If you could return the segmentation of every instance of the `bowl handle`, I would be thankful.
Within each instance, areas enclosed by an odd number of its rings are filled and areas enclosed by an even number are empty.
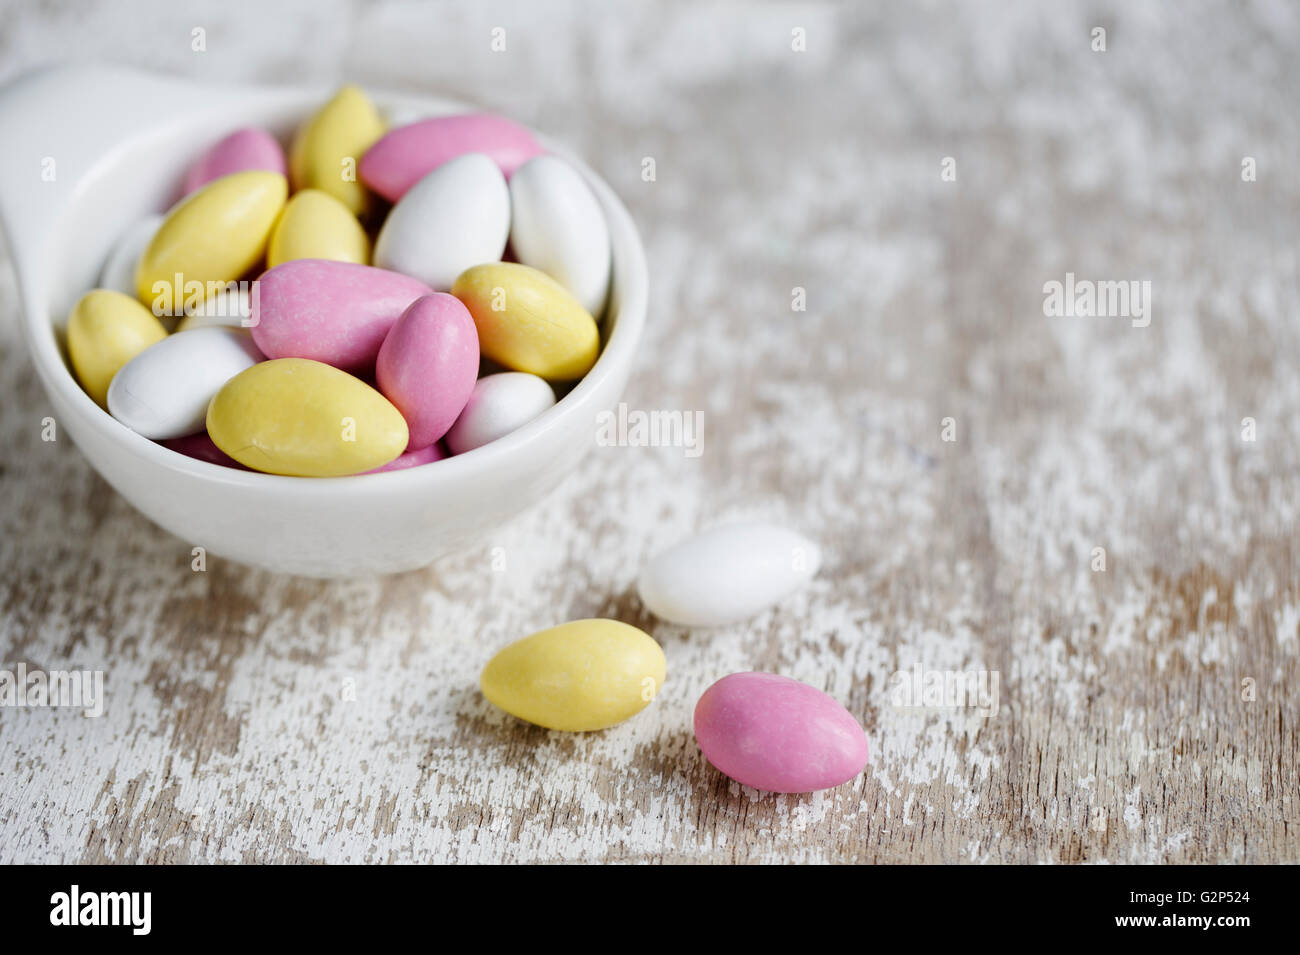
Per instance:
[[[186,126],[201,130],[235,122],[249,100],[292,99],[292,92],[200,83],[175,77],[164,77],[121,68],[97,66],[57,66],[26,73],[0,90],[0,187],[0,217],[26,307],[34,306],[33,293],[44,286],[93,283],[94,275],[55,276],[50,273],[51,241],[57,236],[65,253],[92,238],[110,241],[129,225],[105,215],[92,225],[104,231],[99,237],[85,237],[85,223],[64,235],[59,225],[71,199],[95,187],[92,174],[118,153],[148,137]],[[175,196],[176,182],[143,182],[138,185],[164,204]],[[41,305],[58,312],[68,305],[55,294]]]
[[[0,218],[21,283],[30,277],[44,251],[42,246],[90,165],[158,119],[177,104],[175,92],[168,86],[131,71],[99,67],[52,67],[29,72],[0,88],[0,139],[6,146],[0,153]]]

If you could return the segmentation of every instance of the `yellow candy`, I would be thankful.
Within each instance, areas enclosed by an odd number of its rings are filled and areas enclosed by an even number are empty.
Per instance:
[[[128,295],[113,290],[97,289],[86,293],[76,304],[70,314],[67,327],[67,341],[70,360],[77,377],[89,395],[102,407],[106,407],[107,392],[112,379],[119,369],[143,350],[168,336],[161,322],[146,308]]]
[[[299,128],[291,148],[289,166],[295,189],[317,188],[339,200],[355,215],[363,215],[369,207],[369,196],[356,173],[363,155],[384,132],[384,123],[376,108],[357,86],[346,86]]]
[[[658,643],[639,629],[611,619],[589,619],[572,622],[537,632],[508,646],[492,658],[481,674],[481,690],[490,702],[519,718],[550,729],[579,732],[603,729],[626,720],[647,706],[662,686],[665,676],[665,657]]]
[[[225,453],[250,468],[276,474],[316,477],[339,476],[364,472],[382,466],[402,454],[408,440],[408,428],[402,415],[383,395],[359,379],[329,365],[307,359],[285,358],[261,362],[235,376],[214,396],[208,408],[206,423],[211,440]]]
[[[135,276],[138,297],[158,314],[183,314],[186,304],[196,304],[231,281],[237,280],[263,259],[269,235],[284,205],[289,185],[281,174],[267,171],[243,171],[217,179],[188,197],[168,214],[140,259]]]
[[[467,306],[477,326],[482,354],[506,367],[554,380],[570,380],[582,377],[593,365],[599,352],[599,333],[594,319],[566,289],[540,270],[514,262],[477,265],[460,274],[450,291]]]
[[[308,188],[296,194],[290,199],[272,232],[267,251],[267,268],[292,260],[309,258],[333,260],[365,265],[369,263],[370,247],[369,239],[359,221],[343,203],[321,190]]]

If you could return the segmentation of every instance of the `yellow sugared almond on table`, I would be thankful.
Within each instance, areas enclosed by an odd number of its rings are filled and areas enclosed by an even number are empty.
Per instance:
[[[231,378],[213,398],[208,408],[206,423],[210,439],[226,454],[247,467],[274,474],[313,477],[328,477],[355,474],[381,467],[401,455],[409,440],[408,425],[399,411],[379,392],[361,380],[327,364],[297,357],[264,361]]]
[[[481,690],[490,702],[518,718],[550,729],[576,732],[600,730],[622,722],[648,706],[664,683],[666,666],[663,650],[647,633],[619,621],[604,619],[578,620],[537,632],[506,647],[492,658],[481,673]]]

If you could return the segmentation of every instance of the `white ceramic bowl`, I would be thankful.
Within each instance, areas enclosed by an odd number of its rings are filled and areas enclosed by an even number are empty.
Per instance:
[[[597,413],[616,404],[628,378],[646,315],[647,273],[641,242],[627,211],[608,186],[579,160],[549,141],[546,147],[574,163],[587,177],[608,217],[613,247],[613,287],[602,333],[604,348],[593,370],[551,410],[502,440],[432,465],[382,474],[326,479],[293,478],[229,469],[185,457],[133,433],[96,405],[79,387],[64,358],[63,330],[69,309],[94,282],[113,241],[140,216],[165,209],[178,195],[183,170],[203,149],[237,127],[259,124],[284,137],[332,91],[215,86],[103,67],[57,68],[22,77],[0,93],[0,212],[23,304],[22,328],[35,368],[53,406],[61,437],[69,434],[93,467],[138,510],[186,543],[220,556],[281,572],[322,577],[382,574],[417,568],[472,544],[552,491],[595,443]],[[444,100],[374,94],[381,109],[406,115],[464,112],[465,106]]]

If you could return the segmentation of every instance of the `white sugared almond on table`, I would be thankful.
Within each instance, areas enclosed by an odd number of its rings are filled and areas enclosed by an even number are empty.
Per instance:
[[[821,558],[817,544],[802,535],[782,526],[758,521],[718,525],[671,547],[657,555],[642,569],[637,586],[642,603],[655,615],[667,621],[687,626],[714,627],[740,622],[781,601],[803,587],[819,570]]]

